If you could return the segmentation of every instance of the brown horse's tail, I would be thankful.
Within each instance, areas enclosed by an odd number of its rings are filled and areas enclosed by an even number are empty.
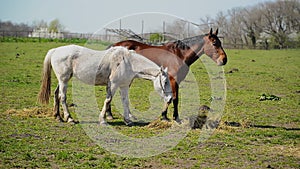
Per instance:
[[[40,91],[38,97],[38,101],[43,104],[48,104],[51,92],[51,56],[53,52],[53,50],[49,50],[45,58],[44,63],[42,75],[42,82]]]

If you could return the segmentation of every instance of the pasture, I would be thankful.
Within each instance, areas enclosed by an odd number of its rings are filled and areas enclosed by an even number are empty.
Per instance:
[[[0,42],[0,79],[1,83],[0,114],[0,168],[136,168],[300,168],[300,49],[264,51],[260,50],[226,50],[228,57],[228,63],[224,67],[227,85],[227,93],[225,110],[218,128],[208,140],[199,143],[198,140],[201,130],[197,129],[189,131],[188,135],[175,147],[168,151],[156,156],[145,158],[136,158],[122,157],[111,153],[94,143],[86,134],[80,124],[74,125],[63,123],[59,123],[51,116],[53,103],[52,96],[49,106],[42,106],[37,103],[37,96],[40,86],[42,65],[45,54],[49,49],[67,44],[54,42],[38,43],[8,43]],[[117,119],[110,121],[116,129],[126,135],[133,137],[149,137],[163,132],[165,128],[142,125],[130,127],[125,126],[120,115],[116,113],[117,109],[113,105],[113,112]],[[209,79],[204,65],[198,61],[191,66],[191,70],[196,78],[199,86],[200,100],[199,107],[204,104],[209,106],[211,100]],[[138,109],[144,110],[149,108],[148,97],[141,97],[146,88],[153,88],[152,83],[144,80],[135,80],[130,91],[131,105]],[[105,96],[105,87],[97,87],[97,103],[102,106]],[[57,81],[52,73],[52,94]],[[72,93],[69,88],[68,97],[68,103],[72,104]],[[104,49],[106,45],[93,47],[99,49]],[[281,99],[272,99],[273,95]],[[161,112],[157,112],[158,119]],[[70,107],[71,112],[75,109]]]

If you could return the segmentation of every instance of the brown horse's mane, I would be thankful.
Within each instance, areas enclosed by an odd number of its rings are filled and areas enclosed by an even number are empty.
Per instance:
[[[170,42],[165,45],[171,44],[175,45],[173,46],[182,50],[189,50],[191,47],[192,46],[197,43],[203,43],[203,37],[208,35],[200,35],[192,37],[191,37],[180,40],[178,40],[171,42]]]
[[[180,49],[183,50],[189,50],[190,48],[190,46],[185,43],[181,40],[176,40],[178,41],[173,42],[175,47]]]
[[[203,37],[208,35],[199,35],[197,36],[191,37],[183,39],[182,42],[186,45],[190,47],[197,43],[203,43],[204,42]]]

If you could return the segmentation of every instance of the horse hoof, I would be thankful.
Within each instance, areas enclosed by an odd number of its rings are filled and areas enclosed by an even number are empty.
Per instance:
[[[134,126],[134,122],[130,122],[125,124],[129,127],[130,127]]]
[[[108,120],[113,120],[114,118],[114,117],[109,115],[105,118]]]
[[[176,123],[181,124],[182,124],[182,120],[181,120],[178,118],[176,118],[175,121]]]
[[[54,119],[58,122],[64,122],[63,119],[59,116],[58,116]]]
[[[135,116],[131,114],[130,117],[131,118],[134,120],[137,120],[137,116],[136,118]]]
[[[100,121],[100,126],[108,126],[108,123],[106,121],[102,121],[101,123]]]
[[[163,121],[170,122],[171,120],[170,119],[166,117],[162,117],[161,120]]]
[[[133,126],[134,122],[133,122],[130,120],[125,120],[124,118],[124,123],[128,126],[130,127]]]
[[[67,123],[72,124],[76,124],[80,122],[73,120],[75,119],[69,118],[68,117]]]

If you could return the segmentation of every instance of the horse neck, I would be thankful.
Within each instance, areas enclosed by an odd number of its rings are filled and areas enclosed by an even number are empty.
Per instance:
[[[197,44],[195,45],[189,49],[186,50],[182,52],[183,54],[184,59],[183,60],[185,63],[186,64],[189,66],[195,62],[200,56],[198,54],[202,47],[203,46],[200,46]]]
[[[132,65],[132,69],[134,73],[135,73],[138,78],[144,78],[142,79],[152,80],[152,81],[157,77],[160,72],[160,68],[153,62],[143,56],[136,54],[134,54],[131,58]]]
[[[201,35],[199,36],[198,36],[186,39],[187,40],[183,40],[183,44],[184,43],[189,46],[189,48],[182,51],[184,58],[184,62],[189,66],[195,62],[203,53],[204,39],[203,41],[203,37],[205,36]]]

